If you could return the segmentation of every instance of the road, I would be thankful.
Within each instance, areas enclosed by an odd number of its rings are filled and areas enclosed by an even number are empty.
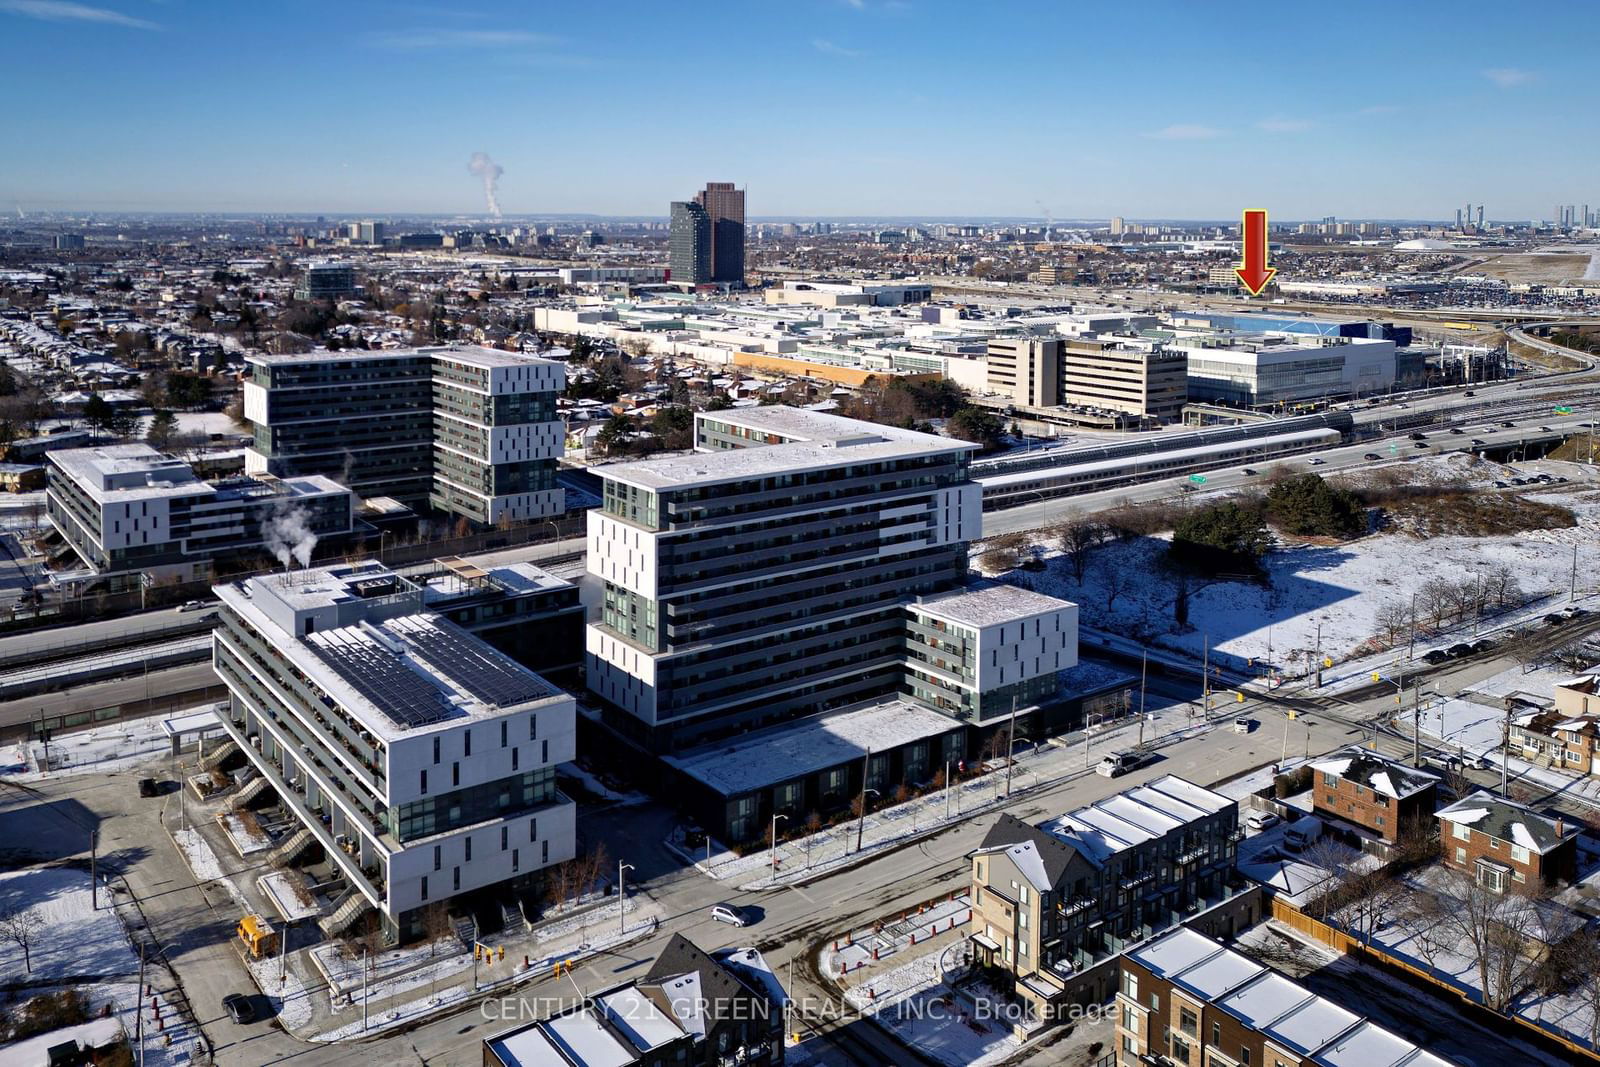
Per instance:
[[[676,931],[708,950],[755,942],[787,978],[791,966],[799,995],[832,1001],[810,973],[813,951],[835,933],[964,885],[967,852],[979,843],[993,817],[965,820],[913,845],[874,855],[858,867],[826,875],[803,887],[744,894],[687,868],[660,844],[675,816],[656,805],[598,810],[581,823],[588,841],[605,840],[612,855],[637,865],[635,889],[648,893],[665,913],[660,930],[648,939],[575,969],[573,977],[587,992],[614,985],[642,971]],[[228,944],[232,920],[218,891],[209,894],[219,911],[194,886],[152,814],[162,801],[139,801],[133,785],[143,769],[119,774],[58,777],[41,782],[31,811],[62,810],[99,824],[103,844],[144,904],[218,1046],[217,1063],[258,1065],[288,1060],[308,1064],[348,1064],[353,1056],[349,1047],[306,1044],[264,1024],[237,1028],[221,1019],[220,997],[249,981]],[[1176,773],[1208,785],[1274,761],[1280,754],[1281,737],[1269,728],[1244,736],[1221,729],[1163,750],[1163,758],[1119,780],[1088,773],[1017,796],[1009,811],[1021,818],[1036,820],[1099,799],[1161,774]],[[480,1039],[505,1028],[473,1008],[430,1023],[401,1036],[374,1041],[360,1059],[458,1065],[481,1064]],[[822,1026],[837,1032],[845,1050],[826,1063],[908,1063],[906,1052],[868,1023],[848,1017]],[[36,817],[26,833],[11,833],[13,847],[36,847],[54,854],[85,851],[49,821]],[[709,905],[724,900],[757,905],[766,912],[759,926],[742,932],[709,920]],[[1352,741],[1360,730],[1330,717],[1302,718],[1310,745],[1320,749]],[[521,996],[570,997],[571,984],[543,977],[523,987]]]

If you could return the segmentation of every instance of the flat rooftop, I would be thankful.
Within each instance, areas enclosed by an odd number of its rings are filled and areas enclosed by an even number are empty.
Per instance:
[[[807,718],[741,736],[734,740],[663,758],[670,764],[725,796],[734,796],[863,758],[869,748],[876,753],[961,728],[960,722],[914,702],[893,700]]]
[[[261,354],[249,356],[247,362],[265,365],[296,365],[328,361],[338,362],[392,360],[421,356],[445,358],[479,367],[490,368],[535,365],[561,365],[557,361],[473,345],[447,345],[443,346],[425,346],[408,349],[364,350],[346,350],[284,355]]]
[[[699,451],[686,455],[592,468],[596,476],[650,490],[747,480],[794,471],[820,469],[905,458],[975,451],[978,445],[954,439],[860,421],[813,410],[778,405],[700,413],[696,419],[715,421],[783,439],[777,443],[750,442],[747,446],[732,449]]]
[[[309,475],[284,478],[269,476],[238,476],[210,482],[198,477],[190,464],[144,444],[124,444],[75,449],[60,449],[47,453],[48,460],[96,503],[176,497],[205,496],[222,500],[267,497],[311,496],[333,493],[345,493],[349,490],[324,475]]]
[[[1076,606],[1070,602],[1012,585],[1001,583],[982,583],[969,588],[922,598],[907,606],[947,622],[979,629],[1028,619]]]
[[[381,739],[389,741],[491,719],[512,710],[567,699],[566,694],[498,650],[437,615],[421,610],[415,587],[379,588],[364,597],[352,592],[353,582],[317,581],[315,577],[335,567],[303,572],[314,577],[304,586],[298,577],[254,578],[214,589],[225,606],[248,621],[317,687]],[[285,621],[297,624],[309,611],[321,620],[341,623],[297,636],[285,628]],[[356,581],[380,578],[369,569],[362,569]]]
[[[1065,842],[1098,866],[1116,854],[1143,843],[1163,837],[1172,830],[1235,805],[1234,801],[1216,792],[1170,774],[1040,824],[1040,829]]]
[[[1221,1009],[1281,1047],[1298,1051],[1316,1063],[1331,1067],[1450,1067],[1451,1061],[1433,1054],[1329,999],[1313,993],[1284,976],[1191,929],[1180,926],[1126,953],[1126,958]]]

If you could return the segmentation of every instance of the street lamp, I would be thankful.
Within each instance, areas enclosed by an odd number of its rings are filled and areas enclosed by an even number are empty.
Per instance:
[[[771,823],[771,844],[769,852],[771,871],[771,879],[775,884],[776,878],[776,827],[779,820],[787,820],[788,815],[774,812]]]
[[[636,869],[632,865],[619,861],[618,866],[619,927],[619,934],[626,936],[626,920],[625,913],[626,909],[625,890],[625,871]]]

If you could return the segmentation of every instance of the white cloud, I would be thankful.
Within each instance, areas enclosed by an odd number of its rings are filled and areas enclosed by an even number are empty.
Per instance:
[[[0,0],[0,13],[8,13],[48,21],[64,21],[95,22],[142,29],[160,29],[156,23],[111,10],[65,0]]]
[[[1201,140],[1210,139],[1220,136],[1222,131],[1213,127],[1197,124],[1174,124],[1146,134],[1150,138],[1162,140]]]
[[[838,57],[851,59],[860,58],[866,55],[864,51],[847,48],[827,39],[813,39],[812,44],[817,51]]]
[[[546,47],[559,43],[558,39],[547,35],[523,31],[507,30],[418,29],[418,30],[385,32],[372,35],[367,40],[377,47],[398,50],[429,50],[459,48]]]
[[[1270,133],[1292,133],[1303,132],[1313,128],[1315,124],[1309,120],[1280,117],[1272,117],[1258,121],[1255,125],[1257,129]]]
[[[1483,76],[1487,78],[1500,88],[1512,88],[1526,83],[1533,80],[1535,76],[1533,72],[1516,68],[1491,68],[1483,71]]]

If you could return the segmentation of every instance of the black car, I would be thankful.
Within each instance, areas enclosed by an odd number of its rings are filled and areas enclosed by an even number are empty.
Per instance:
[[[256,1009],[251,999],[243,994],[235,993],[223,997],[222,1005],[234,1022],[238,1024],[243,1024],[251,1022],[256,1018]]]
[[[1452,658],[1461,658],[1474,652],[1471,644],[1462,642],[1451,646],[1447,650],[1447,654]]]
[[[1475,447],[1484,445],[1484,440],[1475,438],[1471,440],[1470,445]]]
[[[1426,440],[1426,434],[1419,432],[1414,432],[1409,435],[1411,440],[1418,441]]]
[[[158,796],[160,791],[157,783],[155,779],[146,777],[139,779],[137,784],[139,797],[149,798]]]
[[[1426,441],[1418,441],[1414,443],[1413,447],[1419,449],[1426,449],[1429,447]]]
[[[1562,615],[1553,613],[1545,616],[1543,620],[1547,626],[1557,626],[1567,620]]]
[[[1489,639],[1481,639],[1472,643],[1471,648],[1474,653],[1482,653],[1492,650],[1495,646],[1493,641]]]
[[[1463,430],[1457,427],[1450,427],[1449,433],[1456,435],[1460,435],[1465,434]]]
[[[1364,459],[1370,461],[1380,460],[1381,456],[1377,453],[1369,452],[1364,454]]]
[[[1424,654],[1423,658],[1424,662],[1430,665],[1437,665],[1447,661],[1450,657],[1444,650],[1431,650]]]
[[[1515,421],[1510,420],[1506,420],[1501,423],[1502,427],[1507,428],[1515,428],[1517,424]]]
[[[1476,395],[1475,391],[1471,390],[1464,391],[1464,397],[1472,398]]]

